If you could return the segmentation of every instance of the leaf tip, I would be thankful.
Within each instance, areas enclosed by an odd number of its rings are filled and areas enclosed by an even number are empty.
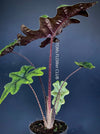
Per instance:
[[[0,98],[0,103],[1,105],[2,101]]]
[[[98,2],[100,1],[97,1],[93,2],[93,5],[100,3]]]
[[[98,1],[94,2],[97,4],[100,2]]]
[[[96,68],[93,64],[92,68]]]
[[[47,69],[45,68],[47,67],[43,67],[43,70]]]
[[[43,18],[48,18],[50,16],[46,15],[43,15],[39,17]]]
[[[68,6],[70,5],[63,5],[65,4],[58,6],[57,9]]]
[[[73,62],[77,65],[79,65],[79,63],[77,61]]]

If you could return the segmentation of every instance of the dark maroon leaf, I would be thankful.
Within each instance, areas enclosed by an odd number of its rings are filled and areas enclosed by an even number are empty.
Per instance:
[[[63,29],[64,28],[70,24],[75,23],[80,23],[80,21],[72,18],[70,18],[76,15],[81,15],[87,17],[88,17],[88,14],[86,10],[87,9],[92,6],[96,4],[96,2],[91,2],[93,3],[81,3],[74,5],[70,6],[66,6],[58,8],[57,9],[57,14],[56,16],[52,18],[46,17],[40,17],[40,29],[36,31],[31,30],[25,26],[23,24],[21,27],[22,32],[27,36],[25,36],[21,35],[20,38],[20,44],[22,45],[26,45],[32,41],[40,38],[47,38],[46,40],[41,43],[40,47],[44,47],[48,44],[50,43],[50,37],[52,36],[54,37],[61,33]]]
[[[41,16],[39,20],[40,22],[40,27],[39,29],[35,31],[28,28],[24,25],[21,26],[21,31],[26,35],[19,34],[17,35],[18,41],[18,43],[14,44],[11,48],[11,46],[5,50],[3,49],[2,53],[0,55],[1,56],[13,51],[14,47],[17,46],[24,46],[33,41],[37,39],[43,38],[47,38],[41,43],[40,47],[42,48],[49,44],[50,42],[51,37],[53,38],[53,42],[60,41],[55,37],[58,35],[62,32],[63,28],[64,28],[70,24],[75,23],[80,23],[80,21],[76,19],[72,18],[73,16],[80,15],[87,17],[88,17],[88,14],[86,10],[87,9],[90,7],[91,7],[97,3],[98,2],[93,2],[91,3],[79,3],[75,5],[69,6],[66,5],[58,7],[57,9],[57,13],[55,17],[51,18],[45,15]]]
[[[49,44],[51,39],[52,38],[45,38],[47,39],[42,42],[41,43],[40,47],[42,48]],[[59,39],[55,37],[54,37],[53,41],[54,43],[59,42]]]

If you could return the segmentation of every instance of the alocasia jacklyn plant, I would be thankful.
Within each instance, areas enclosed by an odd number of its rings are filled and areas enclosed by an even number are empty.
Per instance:
[[[44,125],[47,129],[51,129],[53,126],[55,118],[55,115],[60,111],[61,105],[65,103],[64,97],[69,94],[69,90],[66,88],[67,84],[67,79],[82,68],[86,68],[91,69],[96,67],[91,64],[92,63],[84,62],[76,62],[74,63],[80,67],[73,72],[63,81],[58,81],[58,80],[52,84],[51,82],[51,77],[52,57],[52,46],[53,42],[58,42],[59,40],[55,37],[60,34],[65,27],[72,23],[80,23],[80,21],[76,19],[72,18],[73,16],[80,15],[87,17],[88,17],[88,14],[86,10],[87,9],[92,6],[96,4],[96,2],[91,2],[93,3],[79,3],[75,5],[61,5],[58,7],[57,8],[57,13],[55,17],[51,18],[46,15],[41,16],[39,20],[40,22],[40,27],[39,29],[35,31],[28,28],[24,25],[21,26],[21,31],[26,35],[18,34],[17,36],[17,40],[16,40],[12,43],[8,45],[1,50],[0,51],[0,56],[6,55],[7,54],[11,52],[18,55],[22,57],[30,63],[29,67],[25,65],[21,67],[20,71],[16,72],[13,72],[9,74],[9,77],[12,78],[12,81],[4,86],[4,90],[1,96],[0,101],[0,105],[2,102],[7,96],[10,92],[13,95],[17,93],[19,90],[22,84],[28,84],[29,86],[32,90],[35,96],[37,101],[43,118],[44,124]],[[28,58],[14,51],[14,47],[17,46],[24,46],[33,41],[40,38],[47,38],[41,43],[40,47],[42,48],[50,44],[49,66],[48,86],[48,96],[46,96],[46,95],[42,81],[41,77],[44,73],[43,72],[46,68],[47,67],[43,67],[35,68],[35,67]],[[44,114],[38,98],[35,91],[31,85],[33,82],[33,78],[34,76],[38,76],[41,84],[44,96],[45,103],[46,107],[46,118]],[[51,108],[51,95],[54,96],[53,101],[52,99],[53,108]],[[51,91],[51,84],[52,86],[53,84],[54,90]]]

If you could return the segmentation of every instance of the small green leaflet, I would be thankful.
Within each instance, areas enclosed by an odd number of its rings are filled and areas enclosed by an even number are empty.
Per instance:
[[[67,82],[62,81],[61,82],[57,81],[54,83],[53,84],[54,90],[51,91],[51,95],[55,97],[53,99],[52,102],[53,106],[54,105],[57,95],[62,84],[63,84],[62,88],[59,95],[58,94],[58,98],[55,106],[56,114],[60,111],[61,105],[65,103],[64,97],[69,94],[69,90],[67,88],[66,90]],[[64,84],[62,83],[64,82]]]
[[[63,5],[65,4],[58,6],[57,9],[62,7],[66,7],[71,5]]]
[[[45,18],[48,18],[50,16],[46,15],[43,15],[39,17]]]
[[[20,71],[16,72],[13,72],[9,74],[9,77],[12,78],[12,81],[4,86],[5,89],[4,90],[1,96],[0,101],[0,105],[5,98],[6,98],[9,93],[13,94],[12,95],[16,94],[19,90],[22,84],[29,84],[33,83],[33,81],[32,77],[35,76],[42,76],[44,73],[41,71],[46,69],[46,67],[40,67],[35,69],[33,66],[29,66],[25,65],[21,67]]]
[[[92,63],[86,62],[76,62],[75,60],[75,64],[81,67],[87,68],[90,69],[96,68],[95,67]]]

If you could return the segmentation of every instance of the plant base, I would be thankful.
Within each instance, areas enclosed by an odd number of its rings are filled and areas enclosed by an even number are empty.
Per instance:
[[[31,123],[29,127],[30,127],[30,131],[31,133],[29,134],[67,134],[67,125],[62,121],[56,120],[55,119],[54,124],[52,129],[48,129],[44,127],[44,125],[43,120],[41,120]]]

